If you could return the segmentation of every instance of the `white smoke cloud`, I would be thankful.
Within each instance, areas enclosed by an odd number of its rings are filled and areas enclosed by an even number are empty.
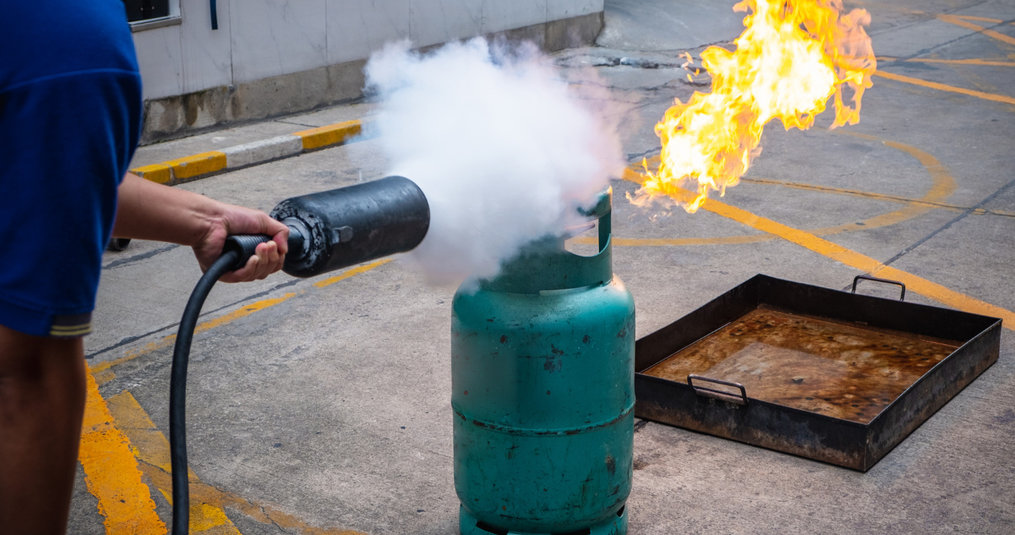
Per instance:
[[[389,174],[402,175],[416,182],[426,194],[431,210],[431,224],[426,238],[407,258],[420,266],[433,283],[448,283],[492,277],[526,243],[551,233],[558,234],[578,218],[576,208],[593,204],[597,196],[624,167],[616,130],[607,126],[581,93],[579,84],[568,84],[558,69],[532,45],[512,48],[493,46],[480,37],[463,43],[452,43],[426,55],[411,51],[408,42],[392,44],[372,56],[366,67],[367,88],[379,96],[379,107],[373,126],[392,166]]]

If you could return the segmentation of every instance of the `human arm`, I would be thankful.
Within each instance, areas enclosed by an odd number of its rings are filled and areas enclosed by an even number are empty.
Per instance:
[[[272,240],[258,245],[254,254],[243,268],[226,274],[221,280],[225,282],[237,282],[262,279],[281,268],[287,248],[288,227],[259,211],[225,203],[186,190],[159,185],[128,172],[119,188],[119,197],[113,235],[119,237],[145,239],[175,243],[192,247],[202,270],[207,269],[221,254],[226,237],[232,234],[258,234],[271,236]]]

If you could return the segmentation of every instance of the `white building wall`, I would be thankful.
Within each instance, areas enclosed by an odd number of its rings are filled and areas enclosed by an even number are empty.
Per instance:
[[[602,11],[604,0],[217,0],[219,29],[212,31],[209,0],[178,0],[179,23],[134,32],[147,98],[161,98],[366,58],[386,42],[406,38],[416,46],[424,46]]]
[[[328,46],[328,63],[337,64],[367,58],[371,52],[378,49],[386,42],[410,36],[410,0],[332,0],[327,22]]]
[[[211,90],[227,93],[251,83],[343,64],[354,65],[389,42],[408,38],[417,48],[475,36],[535,26],[603,12],[604,0],[216,0],[218,29],[212,30],[209,0],[171,0],[171,19],[134,26],[134,38],[144,85],[145,100],[157,101],[149,119],[167,132],[177,127],[168,125],[179,123],[179,128],[198,127],[239,118],[228,107],[240,109],[235,102],[221,104],[217,111],[209,98],[201,102],[197,120],[165,103],[169,99]],[[320,80],[323,74],[309,74],[305,80]]]

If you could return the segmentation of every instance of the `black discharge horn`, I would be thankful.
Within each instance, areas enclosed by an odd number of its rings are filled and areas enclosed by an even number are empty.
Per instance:
[[[429,227],[430,214],[428,202],[422,190],[411,180],[397,175],[356,185],[290,198],[282,201],[271,211],[271,216],[289,226],[288,252],[285,258],[283,269],[289,276],[310,277],[415,248],[425,236]],[[229,237],[225,251],[238,250],[241,255],[233,269],[240,268],[253,253],[256,245],[267,240],[264,236],[239,235]]]

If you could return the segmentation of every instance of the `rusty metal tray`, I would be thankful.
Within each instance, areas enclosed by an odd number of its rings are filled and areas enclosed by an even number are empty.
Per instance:
[[[757,275],[688,315],[636,341],[636,416],[865,472],[962,389],[998,359],[1002,320],[953,310],[857,294],[856,283],[862,279],[892,283],[905,288],[901,283],[865,276],[854,278],[852,293]]]

